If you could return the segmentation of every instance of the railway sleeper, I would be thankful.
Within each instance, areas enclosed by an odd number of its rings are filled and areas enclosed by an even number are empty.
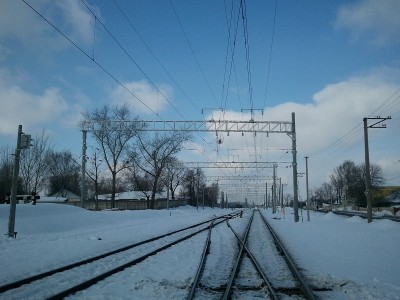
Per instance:
[[[278,293],[284,294],[290,296],[295,295],[300,296],[304,296],[304,292],[299,288],[293,287],[288,288],[282,287],[278,287],[280,288],[275,288],[275,291]]]
[[[262,284],[257,286],[243,285],[236,285],[232,286],[232,289],[247,291],[247,290],[252,291],[252,290],[257,291],[264,289],[266,285],[264,284],[266,283],[262,283]],[[202,289],[208,292],[224,292],[226,289],[226,284],[214,287],[207,286],[202,284],[199,284],[198,288]]]

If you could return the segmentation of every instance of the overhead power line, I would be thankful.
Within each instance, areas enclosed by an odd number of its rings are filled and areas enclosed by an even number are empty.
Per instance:
[[[278,2],[279,1],[275,0],[275,5],[273,22],[272,37],[271,36],[270,50],[268,63],[267,78],[265,94],[264,101],[264,107],[266,106],[266,102],[268,93],[269,85],[270,74],[272,57],[272,53],[274,41],[275,31],[276,23],[276,19]]]
[[[166,68],[154,52],[150,47],[138,30],[136,28],[117,2],[116,0],[112,0],[117,8],[123,16],[124,18],[128,23],[132,29],[137,35],[143,43],[147,49],[167,75],[172,81],[188,101],[198,110],[200,110],[199,108],[190,98],[180,85]]]
[[[171,0],[169,0],[169,2],[171,6],[175,16],[183,33],[183,34],[193,56],[206,84],[213,98],[217,105],[219,105],[216,97],[206,76],[203,70],[195,53],[193,48],[185,31],[179,17],[175,8]]]
[[[114,75],[96,60],[93,54],[91,55],[83,49],[76,43],[64,33],[64,32],[51,22],[42,14],[31,5],[24,0],[21,0],[31,9],[49,25],[68,41],[70,43],[85,56],[89,59],[105,73],[113,80],[133,97],[146,107],[151,112],[159,118],[160,120],[165,121],[161,116],[143,101],[125,85]],[[206,159],[211,160],[210,158],[205,155],[201,150],[197,150],[200,154],[204,156]],[[205,142],[204,138],[203,139]]]

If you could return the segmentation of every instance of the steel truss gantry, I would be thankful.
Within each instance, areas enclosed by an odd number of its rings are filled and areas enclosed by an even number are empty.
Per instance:
[[[187,121],[163,121],[157,120],[153,121],[137,120],[131,121],[118,121],[121,122],[129,122],[135,130],[142,131],[171,131],[194,132],[238,132],[243,133],[247,132],[258,133],[281,133],[292,134],[292,122],[286,121],[240,121],[218,120]],[[102,128],[97,128],[94,122],[85,122],[83,125],[83,130],[91,131],[92,130],[99,130]]]
[[[276,162],[263,162],[256,161],[252,162],[184,162],[184,166],[187,168],[235,168],[239,169],[250,168],[273,168],[278,165],[278,163]],[[280,162],[279,164],[292,164],[292,162]]]
[[[265,181],[270,180],[273,178],[271,177],[260,176],[254,175],[248,175],[242,176],[238,175],[236,176],[206,176],[205,179],[207,181],[239,181],[237,180],[244,181]]]
[[[293,178],[294,217],[294,221],[299,222],[298,207],[297,167],[296,133],[295,124],[295,113],[292,111],[292,121],[256,121],[252,120],[248,121],[209,120],[197,121],[142,121],[138,120],[126,121],[110,121],[113,122],[129,122],[136,131],[171,131],[194,132],[228,132],[238,132],[243,134],[247,132],[255,133],[283,133],[288,135],[292,141],[292,150],[293,160],[292,164]],[[85,183],[85,168],[86,146],[86,135],[88,131],[92,131],[101,130],[101,128],[96,128],[96,122],[86,122],[80,125],[83,134],[82,153],[82,169],[81,182]],[[85,196],[85,187],[82,183],[81,192],[81,200],[82,206]],[[262,162],[254,162],[259,168]],[[224,168],[228,165],[220,165],[219,168]],[[273,167],[269,162],[267,167]],[[198,163],[200,168],[200,163]]]

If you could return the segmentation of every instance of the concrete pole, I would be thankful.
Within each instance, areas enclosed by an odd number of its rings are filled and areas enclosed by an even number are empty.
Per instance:
[[[15,150],[14,162],[13,173],[12,184],[10,204],[10,210],[8,228],[8,236],[11,237],[15,237],[15,224],[16,206],[18,187],[19,167],[20,159],[21,145],[22,125],[19,125],[18,127],[17,146]]]
[[[200,171],[197,167],[196,171],[197,175],[197,182],[196,187],[197,185],[196,192],[196,209],[198,209],[199,193],[199,179],[200,181],[199,175]]]
[[[296,140],[295,119],[295,114],[296,113],[292,112],[292,142],[292,151],[293,161],[292,165],[293,173],[293,202],[294,216],[294,220],[295,222],[299,222],[298,206],[298,193],[297,172],[297,157]]]
[[[372,193],[371,186],[370,167],[369,154],[368,135],[368,131],[367,118],[363,118],[364,126],[364,131],[365,151],[365,157],[366,187],[365,194],[367,198],[367,213],[368,223],[372,222]]]
[[[276,179],[276,166],[274,163],[273,170],[273,183],[272,200],[272,206],[273,214],[277,213],[276,212],[276,184],[277,186]]]
[[[202,191],[202,207],[204,210],[205,204],[205,189],[203,186]]]
[[[82,208],[84,208],[84,205],[86,193],[86,189],[85,187],[86,181],[85,177],[86,173],[86,161],[87,137],[87,132],[86,130],[82,130],[82,159],[81,166],[82,164],[81,171],[81,200],[80,198],[81,203],[80,203]]]
[[[282,208],[282,206],[281,195],[282,197],[281,192],[281,187],[282,185],[281,178],[279,178],[279,184],[278,199],[278,203],[280,207],[281,210]]]
[[[305,157],[306,161],[306,195],[307,193],[306,197],[307,215],[307,221],[310,221],[310,210],[309,212],[310,207],[309,192],[308,175],[308,156]]]
[[[167,210],[169,210],[169,190],[170,182],[170,178],[171,177],[167,176]]]

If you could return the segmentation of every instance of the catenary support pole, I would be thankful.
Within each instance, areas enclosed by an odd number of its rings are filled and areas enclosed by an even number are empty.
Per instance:
[[[279,184],[278,199],[278,203],[280,207],[280,209],[282,209],[282,205],[281,198],[282,194],[281,196],[281,191],[282,181],[280,176],[279,180]]]
[[[12,184],[10,204],[10,210],[8,228],[8,236],[11,237],[15,237],[15,224],[16,206],[18,187],[19,167],[20,159],[21,145],[22,125],[19,125],[18,128],[17,145],[15,150],[14,163],[13,171]]]
[[[292,131],[291,135],[292,141],[292,149],[293,163],[292,167],[293,173],[293,201],[294,217],[294,221],[297,222],[299,221],[298,206],[298,193],[297,172],[297,157],[296,140],[295,119],[295,114],[296,113],[292,112]]]
[[[169,210],[169,196],[170,192],[169,194],[170,181],[170,177],[168,174],[167,179],[167,210]]]
[[[308,175],[308,156],[305,157],[306,161],[306,195],[307,193],[306,198],[307,204],[306,202],[307,210],[307,221],[310,221],[310,205],[309,192]]]
[[[370,166],[369,156],[368,129],[368,120],[367,118],[363,118],[364,128],[364,132],[365,152],[365,162],[366,188],[365,193],[367,200],[367,215],[368,223],[372,222],[372,194],[371,187]]]
[[[82,146],[82,157],[81,166],[82,164],[81,171],[81,196],[80,203],[82,208],[84,208],[85,199],[86,193],[86,181],[85,177],[86,173],[86,159],[87,139],[87,132],[86,130],[82,130],[82,141],[83,139]]]
[[[365,193],[367,200],[367,213],[368,223],[372,222],[372,206],[373,202],[372,187],[372,183],[370,171],[369,151],[368,132],[368,128],[386,128],[386,124],[380,124],[384,121],[392,118],[390,116],[386,117],[381,117],[377,117],[369,118],[363,118],[364,128],[365,155],[365,166],[366,184],[366,188]],[[368,126],[368,119],[376,121],[373,124]]]
[[[272,200],[272,206],[273,214],[277,213],[276,212],[276,185],[277,187],[276,178],[276,170],[277,166],[278,165],[274,164],[273,169],[273,183]]]

